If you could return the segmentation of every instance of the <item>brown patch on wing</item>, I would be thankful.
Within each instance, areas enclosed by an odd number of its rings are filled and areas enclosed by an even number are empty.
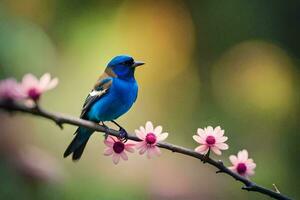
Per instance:
[[[95,89],[102,84],[102,80],[103,80],[110,77],[117,77],[117,76],[113,71],[111,68],[107,67],[105,70],[105,71],[98,79],[95,85],[94,84],[94,89]],[[103,83],[103,88],[105,89],[109,88],[112,82],[113,81],[110,81],[108,82],[104,84]]]
[[[110,67],[108,67],[106,68],[104,74],[105,72],[108,76],[112,77],[116,78],[114,77],[118,77],[117,76]]]

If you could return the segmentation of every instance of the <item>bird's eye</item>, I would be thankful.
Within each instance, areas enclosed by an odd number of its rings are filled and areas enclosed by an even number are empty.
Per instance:
[[[133,64],[133,60],[129,60],[124,62],[121,64],[129,66]]]

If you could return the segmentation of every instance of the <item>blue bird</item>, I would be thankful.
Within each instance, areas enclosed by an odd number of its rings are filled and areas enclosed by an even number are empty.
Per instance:
[[[97,123],[101,123],[106,129],[107,127],[103,122],[110,121],[117,125],[120,129],[120,139],[127,139],[127,133],[119,124],[113,121],[128,111],[136,100],[138,92],[138,85],[134,76],[136,67],[144,64],[145,63],[136,61],[130,56],[124,55],[120,55],[113,58],[108,64],[104,72],[100,77],[92,90],[87,97],[83,106],[80,118],[92,121]],[[79,160],[90,137],[94,131],[80,126],[75,133],[76,135],[64,153],[64,158],[72,154],[72,160]]]

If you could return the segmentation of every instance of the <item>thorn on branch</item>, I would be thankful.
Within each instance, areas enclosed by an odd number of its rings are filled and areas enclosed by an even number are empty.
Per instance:
[[[171,151],[174,153],[178,152],[174,147],[173,149],[174,146],[172,144],[171,148],[172,146]]]
[[[221,167],[225,167],[225,166],[222,160],[218,160],[217,162]],[[222,169],[220,169],[216,171],[217,175],[219,173],[224,173],[224,170]]]
[[[280,192],[276,185],[274,183],[272,184],[276,193],[280,194]]]
[[[243,190],[252,191],[254,187],[254,184],[252,183],[248,184],[250,185],[246,185],[242,187]]]
[[[242,189],[245,190],[250,191],[252,189],[248,186],[243,186]]]
[[[63,123],[60,119],[56,118],[55,121],[56,125],[60,127],[61,130],[63,130],[64,126],[63,128]]]

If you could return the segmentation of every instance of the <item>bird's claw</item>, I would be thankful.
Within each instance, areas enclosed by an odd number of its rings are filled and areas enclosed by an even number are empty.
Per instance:
[[[115,125],[119,127],[119,134],[118,139],[124,143],[126,143],[128,139],[128,134],[126,130],[116,122],[114,120],[110,121],[115,124]]]
[[[119,132],[119,136],[118,137],[122,142],[126,143],[128,139],[128,135],[127,131],[123,128],[120,127]]]

